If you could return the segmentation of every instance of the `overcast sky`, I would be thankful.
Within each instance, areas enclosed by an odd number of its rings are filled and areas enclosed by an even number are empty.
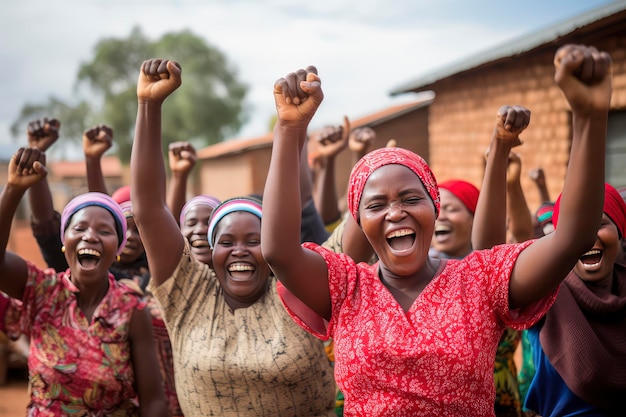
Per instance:
[[[265,134],[270,117],[274,114],[272,91],[274,80],[289,72],[312,64],[317,66],[323,83],[325,99],[313,122],[313,127],[340,122],[343,115],[355,118],[380,110],[392,104],[410,101],[414,98],[410,94],[392,98],[388,94],[394,88],[447,64],[560,22],[611,2],[606,0],[527,0],[523,2],[451,0],[321,0],[314,1],[278,0],[65,0],[58,2],[43,0],[22,0],[5,3],[0,14],[0,59],[3,69],[0,79],[0,143],[24,140],[11,138],[8,129],[25,103],[43,103],[51,96],[71,101],[72,89],[80,63],[92,61],[95,43],[104,38],[127,38],[133,26],[139,26],[144,34],[155,41],[164,33],[188,29],[222,51],[238,73],[238,79],[250,86],[247,99],[251,120],[236,137],[246,138]]]

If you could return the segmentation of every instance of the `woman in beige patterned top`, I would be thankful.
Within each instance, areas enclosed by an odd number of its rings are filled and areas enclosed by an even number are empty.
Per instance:
[[[331,367],[323,349],[323,343],[298,327],[287,314],[277,294],[276,281],[262,256],[260,248],[261,213],[260,204],[254,200],[241,198],[226,201],[216,208],[210,221],[208,238],[213,248],[213,270],[207,265],[195,259],[165,201],[165,170],[161,148],[161,104],[181,83],[181,68],[176,62],[156,59],[143,62],[137,88],[139,106],[131,163],[131,189],[136,221],[143,237],[152,275],[151,290],[159,301],[172,343],[177,393],[184,416],[333,416],[335,386]]]

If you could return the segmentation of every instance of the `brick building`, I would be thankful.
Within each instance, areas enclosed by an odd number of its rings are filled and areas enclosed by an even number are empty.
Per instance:
[[[626,186],[626,2],[620,1],[592,11],[543,30],[504,44],[499,48],[485,51],[395,88],[391,93],[395,95],[411,92],[432,91],[436,95],[428,109],[428,139],[430,143],[429,163],[439,179],[463,178],[480,186],[483,172],[483,154],[489,142],[495,119],[496,112],[501,105],[523,105],[532,111],[530,125],[522,135],[523,145],[515,149],[522,157],[522,184],[530,206],[534,209],[539,205],[539,195],[527,174],[532,168],[540,167],[544,169],[551,197],[555,200],[563,185],[571,141],[571,116],[566,100],[554,81],[553,55],[560,46],[569,43],[593,45],[610,53],[613,60],[613,91],[609,121],[606,180],[617,187]]]
[[[570,42],[594,45],[609,52],[613,59],[613,93],[609,126],[609,143],[607,153],[607,181],[618,187],[626,185],[626,1],[619,1],[506,43],[500,47],[484,51],[394,88],[390,94],[422,93],[415,102],[390,108],[353,121],[353,126],[370,126],[376,130],[378,139],[375,148],[384,146],[388,139],[395,138],[400,146],[416,151],[428,161],[439,180],[463,178],[481,187],[483,171],[483,156],[490,139],[498,108],[502,105],[524,105],[532,111],[531,123],[522,136],[524,144],[515,150],[522,156],[522,185],[532,211],[539,205],[539,195],[527,174],[532,168],[543,167],[550,193],[555,200],[563,184],[571,141],[570,114],[566,100],[554,81],[553,57],[558,47]],[[272,133],[257,138],[221,143],[199,151],[199,176],[192,192],[212,194],[220,198],[243,194],[262,192],[271,152]],[[338,156],[336,172],[338,191],[345,189],[352,162],[348,151]],[[340,125],[341,119],[327,122]]]

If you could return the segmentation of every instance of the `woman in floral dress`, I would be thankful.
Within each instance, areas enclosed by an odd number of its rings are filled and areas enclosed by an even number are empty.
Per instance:
[[[61,217],[61,237],[64,253],[70,268],[57,274],[52,268],[44,270],[6,250],[12,219],[18,204],[27,189],[46,176],[43,153],[34,148],[20,148],[11,159],[7,183],[0,196],[0,289],[12,297],[15,308],[9,309],[10,316],[5,318],[7,332],[13,337],[20,332],[30,335],[31,347],[28,360],[31,396],[27,411],[28,416],[167,416],[167,409],[163,392],[149,314],[144,298],[134,290],[115,281],[109,269],[124,247],[126,236],[126,222],[118,204],[105,194],[87,193],[74,198],[65,208]]]

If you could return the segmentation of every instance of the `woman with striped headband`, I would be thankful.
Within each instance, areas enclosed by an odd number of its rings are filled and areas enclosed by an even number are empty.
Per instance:
[[[116,282],[108,269],[123,249],[126,239],[126,221],[118,204],[104,193],[86,193],[73,198],[61,213],[61,239],[69,269],[57,274],[52,268],[44,270],[6,250],[11,224],[17,205],[28,188],[46,176],[46,170],[42,163],[44,156],[37,148],[20,148],[11,159],[7,184],[0,195],[0,289],[21,303],[17,308],[8,310],[12,315],[5,320],[7,334],[14,337],[22,331],[30,336],[31,346],[28,360],[31,398],[27,413],[34,416],[65,415],[69,413],[85,415],[166,416],[167,411],[158,368],[150,319],[143,296],[132,289]]]
[[[161,104],[181,84],[181,71],[177,62],[155,59],[144,62],[141,68],[137,89],[139,105],[135,138],[131,155],[131,185],[134,213],[147,253],[152,277],[149,289],[159,301],[172,343],[178,399],[185,417],[216,415],[259,416],[334,416],[334,383],[331,366],[326,356],[322,342],[296,325],[286,312],[277,293],[277,282],[261,252],[261,225],[262,211],[259,201],[249,198],[230,199],[217,206],[211,215],[206,233],[212,252],[212,268],[192,255],[191,245],[180,232],[176,221],[166,203],[166,179],[161,148]]]
[[[475,251],[461,260],[431,259],[428,253],[440,202],[436,178],[422,158],[406,149],[382,148],[365,155],[352,169],[347,207],[380,258],[375,265],[357,264],[346,255],[333,253],[315,244],[299,244],[298,185],[299,154],[309,123],[323,99],[321,81],[314,66],[289,74],[275,83],[274,95],[277,112],[272,157],[264,194],[264,218],[262,226],[262,252],[278,279],[296,297],[283,299],[292,316],[303,328],[323,339],[333,338],[335,346],[335,378],[345,397],[344,416],[494,416],[494,386],[493,367],[496,348],[505,326],[522,329],[535,324],[553,303],[558,287],[578,258],[593,244],[602,209],[606,123],[611,95],[611,60],[607,53],[580,44],[561,47],[555,54],[555,80],[572,108],[574,134],[562,201],[561,220],[565,227],[541,239]],[[507,160],[515,137],[502,137],[502,146],[489,153],[485,171],[504,182],[504,172],[492,172],[496,161]],[[521,128],[518,119],[507,117],[504,126],[509,131]],[[295,300],[300,300],[318,315],[302,314]]]

